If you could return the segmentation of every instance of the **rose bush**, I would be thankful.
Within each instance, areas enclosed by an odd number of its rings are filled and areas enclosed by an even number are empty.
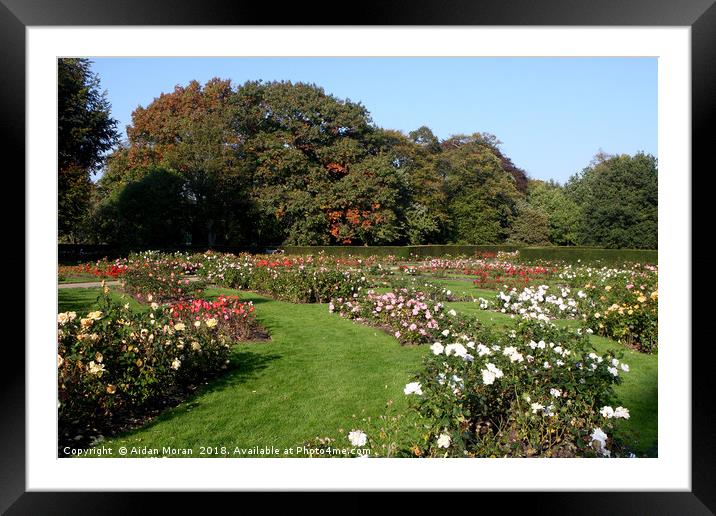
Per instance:
[[[147,259],[143,261],[135,261],[126,271],[121,282],[122,287],[141,301],[156,301],[160,302],[189,299],[205,288],[205,283],[189,276],[186,271],[184,265],[180,262]]]
[[[148,312],[132,312],[127,306],[113,302],[106,288],[99,301],[99,309],[82,316],[72,312],[58,313],[58,390],[60,427],[100,425],[118,411],[133,411],[172,392],[215,375],[228,366],[229,345],[236,335],[227,336],[225,329],[240,324],[250,326],[254,324],[252,307],[248,305],[239,306],[231,300],[222,301],[220,306],[213,305],[207,310],[201,309],[199,319],[193,317],[196,312],[182,308],[174,310],[154,303]],[[218,315],[229,317],[218,323]]]
[[[280,258],[243,254],[238,256],[228,255],[207,254],[204,264],[199,273],[208,281],[230,288],[245,289],[267,294],[276,299],[297,303],[325,303],[335,296],[348,296],[361,290],[368,282],[362,271],[336,263],[334,259],[306,257]]]
[[[513,330],[484,328],[471,336],[454,331],[451,336],[432,343],[420,372],[404,387],[404,395],[411,397],[412,415],[384,415],[362,424],[363,441],[373,457],[390,456],[437,457],[594,457],[630,456],[629,452],[610,436],[620,420],[629,418],[629,409],[618,405],[613,388],[629,370],[629,366],[621,362],[621,352],[613,351],[600,355],[591,347],[585,332],[561,328],[535,319],[524,319]],[[321,439],[335,446],[343,445],[348,435]]]

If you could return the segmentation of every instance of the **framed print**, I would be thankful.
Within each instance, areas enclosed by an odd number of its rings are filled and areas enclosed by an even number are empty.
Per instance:
[[[1,0],[4,138],[25,169],[25,353],[11,349],[4,372],[1,507],[9,513],[126,512],[141,503],[137,491],[478,491],[495,497],[518,490],[568,512],[711,514],[716,507],[712,483],[714,457],[709,346],[691,344],[694,315],[704,308],[690,299],[709,275],[692,258],[693,171],[704,166],[713,105],[716,9],[710,0],[684,2],[678,10],[639,2],[518,5],[422,2],[357,9],[352,19],[314,18],[296,6],[280,9],[220,2],[92,3]],[[169,508],[185,502],[164,495]]]

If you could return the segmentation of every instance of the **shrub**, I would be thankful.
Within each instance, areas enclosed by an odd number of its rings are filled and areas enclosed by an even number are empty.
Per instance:
[[[237,256],[208,254],[200,274],[208,280],[230,288],[248,289],[269,295],[276,299],[297,303],[324,303],[337,296],[350,296],[366,285],[366,278],[361,271],[338,264],[333,259],[329,261],[321,257],[300,257],[284,258],[243,255]]]
[[[658,251],[645,249],[606,249],[586,247],[527,247],[520,250],[520,259],[531,262],[538,260],[556,261],[558,260],[573,263],[600,263],[615,265],[627,262],[641,262],[654,264],[658,263]]]
[[[159,302],[188,299],[204,288],[204,283],[200,281],[192,281],[187,274],[183,263],[179,262],[147,259],[133,263],[123,275],[122,287],[136,297],[143,301],[150,301],[155,300]]]
[[[228,362],[230,339],[222,330],[222,326],[211,323],[209,318],[194,323],[184,322],[181,317],[170,318],[170,310],[153,303],[150,311],[146,313],[130,312],[128,304],[123,306],[112,301],[107,287],[99,300],[99,310],[91,312],[82,317],[73,312],[58,314],[58,387],[60,428],[91,425],[101,426],[119,411],[131,412],[159,398],[218,373]],[[247,315],[231,312],[230,316],[246,319]]]
[[[329,305],[329,312],[337,311],[340,316],[382,328],[390,332],[403,344],[423,344],[455,334],[465,334],[479,328],[480,324],[476,319],[464,317],[458,318],[454,310],[446,311],[442,302],[431,300],[423,292],[402,289],[379,295],[372,290],[346,298],[340,297],[334,298]]]
[[[406,387],[406,392],[415,391],[415,407],[423,419],[428,430],[425,440],[417,444],[424,456],[577,456],[610,455],[605,441],[593,446],[593,435],[602,436],[596,429],[611,429],[611,421],[601,413],[602,407],[611,406],[615,400],[612,387],[620,382],[619,367],[628,368],[620,363],[618,354],[612,351],[600,357],[592,350],[586,335],[538,321],[524,320],[514,332],[487,330],[473,342],[434,344],[421,374],[416,377],[412,388]]]
[[[586,335],[580,330],[561,329],[552,324],[534,320],[522,320],[515,330],[484,328],[470,336],[453,330],[449,336],[433,343],[420,372],[405,386],[404,393],[411,398],[413,416],[397,417],[387,414],[365,424],[361,430],[352,428],[363,436],[361,440],[372,456],[465,457],[590,457],[625,456],[629,453],[610,437],[618,419],[629,418],[629,409],[619,406],[612,387],[621,382],[621,374],[629,371],[629,366],[620,362],[621,354],[612,350],[601,356],[595,353]],[[320,440],[339,447],[347,445],[346,436]]]
[[[589,310],[585,310],[584,321],[599,334],[616,340],[627,346],[649,353],[655,352],[658,347],[658,290],[656,285],[651,286],[641,285],[636,286],[630,283],[626,286],[622,285],[608,285],[604,287],[598,287],[591,285],[586,290],[591,293],[592,304]]]
[[[655,352],[658,347],[658,267],[641,264],[633,264],[625,269],[564,266],[559,276],[560,280],[578,288],[579,312],[587,325],[600,335],[616,340],[627,346],[646,352]]]
[[[237,296],[220,296],[214,301],[195,299],[188,302],[179,302],[170,306],[169,312],[173,321],[203,327],[201,323],[210,328],[217,328],[218,332],[226,338],[236,340],[248,340],[256,330],[257,326],[254,314],[254,307],[252,303],[241,302]]]

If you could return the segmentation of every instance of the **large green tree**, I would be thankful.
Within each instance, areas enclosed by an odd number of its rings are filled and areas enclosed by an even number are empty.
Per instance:
[[[504,242],[509,235],[512,222],[517,213],[517,202],[523,197],[517,188],[515,179],[504,169],[502,157],[494,151],[494,137],[478,133],[471,135],[456,135],[442,143],[443,150],[436,164],[436,172],[445,179],[451,225],[451,240],[457,243],[472,244],[494,244]]]
[[[581,212],[580,225],[580,244],[612,248],[647,248],[656,249],[658,245],[658,172],[657,161],[654,156],[640,152],[633,156],[624,154],[613,156],[601,154],[596,157],[590,166],[571,178],[566,186],[567,193],[580,207]]]
[[[91,72],[91,61],[80,58],[59,58],[58,66],[58,238],[62,241],[76,242],[83,237],[83,227],[89,213],[93,187],[91,176],[104,162],[105,154],[118,142],[117,122],[110,116],[110,105],[105,92],[101,91],[99,77]]]
[[[242,139],[236,130],[236,95],[229,80],[212,79],[202,86],[194,80],[185,87],[177,86],[173,92],[162,94],[146,107],[139,107],[132,113],[132,124],[127,128],[128,143],[113,154],[99,186],[106,200],[102,210],[97,215],[119,212],[124,220],[134,220],[134,214],[121,213],[133,204],[120,201],[126,197],[122,192],[129,187],[134,193],[146,174],[154,174],[157,169],[165,171],[181,183],[180,198],[172,201],[183,210],[182,216],[171,218],[171,224],[181,224],[181,228],[169,227],[170,219],[165,220],[166,234],[183,242],[186,234],[191,244],[208,245],[248,242],[250,230],[250,178],[244,175],[241,163]],[[134,240],[130,232],[109,233],[102,231],[104,239],[118,238]],[[170,188],[166,195],[172,196],[177,192]],[[137,232],[144,231],[137,225]],[[107,204],[115,203],[112,209]]]
[[[530,180],[528,190],[528,203],[548,216],[549,240],[551,244],[563,246],[575,245],[580,242],[579,228],[581,221],[581,210],[578,204],[565,192],[565,188],[553,181]]]
[[[517,205],[518,212],[512,223],[510,234],[508,239],[508,243],[524,245],[542,245],[549,244],[549,222],[548,215],[541,210],[529,204],[522,199]]]
[[[405,188],[404,176],[399,174],[391,153],[381,148],[382,140],[363,105],[326,94],[323,89],[311,84],[284,82],[248,82],[238,89],[237,129],[244,143],[243,164],[249,169],[252,180],[252,195],[258,210],[255,240],[304,244],[381,244],[392,243],[401,237]]]

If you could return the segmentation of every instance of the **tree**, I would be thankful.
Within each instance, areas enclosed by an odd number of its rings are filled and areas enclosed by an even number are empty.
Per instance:
[[[552,181],[547,182],[536,180],[530,180],[528,190],[528,201],[530,205],[546,214],[548,218],[549,232],[549,241],[555,245],[565,246],[579,244],[579,231],[581,212],[579,205],[566,194],[564,187]]]
[[[547,214],[541,210],[530,205],[525,201],[518,202],[518,213],[512,224],[510,235],[508,239],[509,243],[525,245],[545,245],[549,243],[549,223]]]
[[[60,58],[58,62],[58,220],[59,238],[75,241],[80,237],[81,228],[85,219],[89,213],[92,191],[91,174],[103,164],[105,155],[118,141],[117,123],[110,115],[110,106],[105,93],[100,91],[99,77],[91,72],[91,63],[88,59],[74,58]]]
[[[645,248],[656,249],[658,245],[658,176],[657,161],[654,156],[640,152],[633,156],[623,154],[615,156],[602,155],[597,157],[590,166],[571,178],[565,187],[569,195],[581,208],[580,239],[582,244],[613,248]]]
[[[443,151],[437,165],[440,174],[445,178],[449,212],[452,227],[451,240],[458,243],[473,244],[494,244],[504,242],[510,232],[510,227],[517,212],[516,202],[522,197],[516,188],[514,178],[504,170],[502,159],[494,151],[494,140],[490,137],[478,133],[471,135],[455,135],[442,143]]]
[[[186,220],[187,212],[183,178],[173,171],[159,168],[150,168],[135,172],[134,176],[99,201],[93,213],[92,224],[101,241],[133,247],[169,247],[183,244],[187,241]]]
[[[409,132],[410,139],[416,144],[424,148],[429,152],[434,154],[440,152],[440,141],[434,134],[431,129],[426,126],[422,126],[416,130]]]
[[[447,206],[446,178],[440,171],[438,166],[442,153],[439,141],[428,127],[423,126],[417,130],[410,132],[408,137],[397,131],[378,129],[376,133],[381,141],[381,151],[391,155],[396,169],[404,173],[408,183],[407,206],[405,210],[405,237],[407,242],[415,245],[444,242],[450,227],[450,222]]]
[[[178,86],[170,93],[163,93],[146,107],[139,107],[132,113],[132,124],[127,128],[128,143],[112,155],[100,186],[105,195],[116,195],[128,187],[128,182],[141,179],[142,174],[151,172],[158,168],[171,172],[182,181],[181,205],[185,211],[181,219],[183,234],[189,234],[192,244],[243,243],[249,239],[250,221],[247,215],[251,208],[249,196],[250,177],[244,175],[244,168],[240,161],[242,150],[242,137],[236,130],[236,96],[230,81],[213,78],[203,86],[196,81],[190,82],[186,87]]]
[[[366,109],[361,104],[335,98],[313,84],[282,82],[249,82],[239,88],[237,129],[244,139],[244,162],[252,178],[252,195],[258,211],[257,229],[262,233],[255,235],[257,241],[280,241],[296,244],[368,244],[391,243],[400,237],[404,189],[402,176],[397,174],[393,156],[381,149],[381,141]]]

